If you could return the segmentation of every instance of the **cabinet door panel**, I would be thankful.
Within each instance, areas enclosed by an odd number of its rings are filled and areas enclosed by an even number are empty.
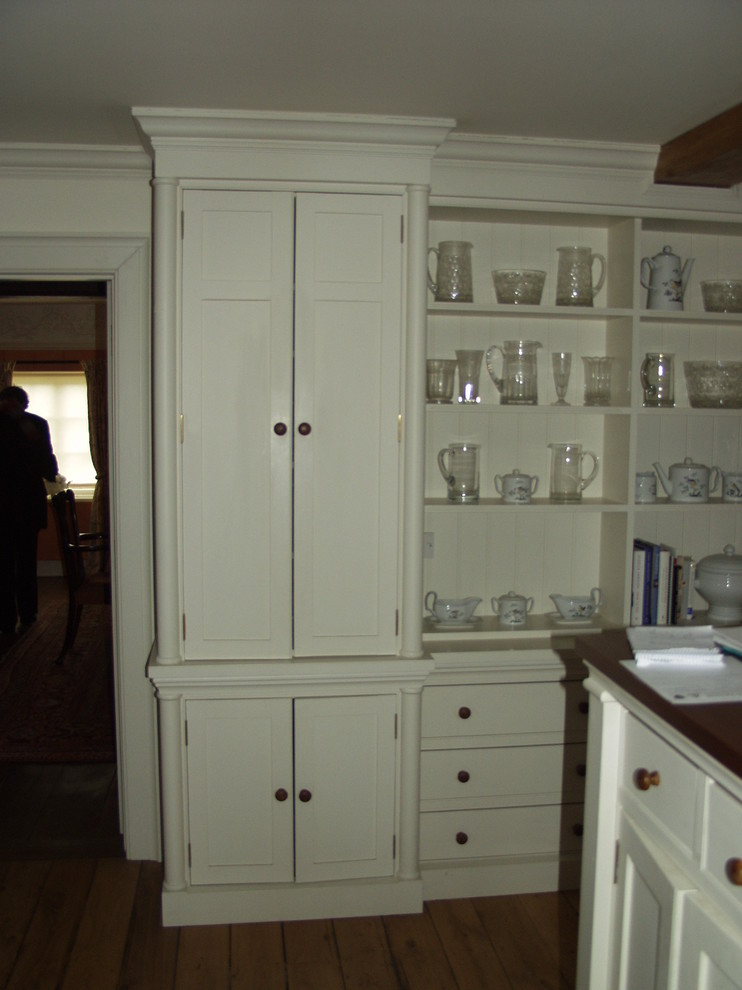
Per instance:
[[[187,749],[187,771],[192,883],[284,882],[293,880],[293,817],[292,800],[291,701],[287,699],[245,700],[192,701],[187,703],[188,744]],[[281,801],[275,797],[281,787],[289,796]]]
[[[395,720],[396,704],[393,696],[295,700],[295,769],[296,881],[341,879],[393,875],[394,866]],[[302,790],[312,795],[308,801],[301,800]]]
[[[727,918],[708,904],[700,895],[691,894],[684,903],[682,932],[677,984],[678,990],[742,990],[742,936]]]
[[[665,990],[669,985],[672,959],[677,943],[679,908],[684,892],[694,889],[691,882],[667,859],[644,839],[622,813],[619,834],[618,883],[616,889],[616,938],[614,943],[617,955],[612,967],[616,977],[614,985],[619,990]]]
[[[400,201],[397,197],[307,194],[298,196],[296,237],[295,408],[296,424],[309,423],[312,433],[295,436],[295,569],[294,634],[296,655],[396,653],[396,631],[399,476],[398,414],[400,407],[401,289]]]
[[[183,590],[186,621],[185,656],[189,658],[285,657],[291,654],[290,567],[291,515],[291,382],[293,201],[290,194],[187,191],[184,195],[182,385],[183,423]],[[287,433],[280,437],[272,429],[277,422],[287,423]]]

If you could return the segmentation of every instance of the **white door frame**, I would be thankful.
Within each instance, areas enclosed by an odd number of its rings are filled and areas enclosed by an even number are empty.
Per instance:
[[[0,236],[0,278],[105,280],[110,283],[111,311],[109,315],[108,366],[110,442],[109,457],[111,484],[113,654],[120,817],[127,856],[131,859],[160,859],[155,706],[152,687],[145,670],[154,643],[151,439],[150,240],[134,236]]]

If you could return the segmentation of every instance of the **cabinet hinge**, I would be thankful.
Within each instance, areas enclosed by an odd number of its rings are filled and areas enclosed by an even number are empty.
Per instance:
[[[614,885],[618,883],[619,859],[619,852],[620,844],[618,840],[616,840],[615,847],[614,870],[613,881]]]
[[[393,860],[396,860],[396,835],[393,835]]]
[[[394,721],[394,739],[396,740],[398,737],[398,716],[395,712]]]
[[[179,417],[179,422],[180,442],[181,446],[184,442],[184,414],[181,413]]]
[[[402,413],[398,413],[398,423],[397,440],[400,444],[402,440]]]
[[[181,220],[181,240],[185,239],[184,238],[185,216],[184,210],[181,210],[180,218]]]
[[[192,855],[191,844],[189,841],[188,846],[188,862],[189,870],[192,866]]]
[[[188,728],[188,724],[187,719],[184,723],[184,745],[187,747],[189,743]]]
[[[397,608],[395,611],[395,635],[396,637],[399,633],[399,611]]]
[[[185,613],[183,613],[182,618],[182,631],[183,639],[185,642],[186,636],[186,618]]]
[[[404,244],[404,236],[405,232],[404,223],[404,215],[401,215],[400,220],[401,221],[400,238],[401,243]]]

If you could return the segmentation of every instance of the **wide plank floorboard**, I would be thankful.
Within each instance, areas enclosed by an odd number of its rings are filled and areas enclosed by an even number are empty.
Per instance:
[[[0,861],[0,990],[536,990],[573,990],[577,929],[577,898],[571,893],[523,895],[429,902],[422,914],[346,919],[164,928],[161,923],[160,902],[162,871],[160,863],[127,861],[121,858]]]

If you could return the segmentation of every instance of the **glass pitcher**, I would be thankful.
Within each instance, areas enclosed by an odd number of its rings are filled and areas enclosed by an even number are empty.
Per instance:
[[[551,464],[550,497],[552,501],[562,503],[579,502],[582,498],[582,492],[596,477],[598,470],[598,457],[588,449],[583,451],[580,443],[549,443],[548,446],[551,450]],[[591,472],[585,477],[582,472],[583,461],[585,457],[591,458],[593,463]]]
[[[431,247],[428,253],[428,264],[431,254],[436,255],[437,265],[435,280],[431,275],[429,266],[427,276],[428,286],[433,293],[436,301],[451,302],[473,302],[471,243],[462,241],[441,241],[437,248]]]
[[[501,394],[500,404],[536,405],[538,401],[537,392],[537,350],[542,346],[540,342],[519,340],[520,341],[505,341],[502,346],[494,345],[487,350],[486,359],[487,369],[496,387]],[[496,350],[502,354],[502,377],[498,377],[494,364]]]
[[[565,246],[557,248],[558,258],[556,304],[570,306],[593,306],[593,298],[601,289],[605,279],[606,261],[604,255],[593,252],[589,247]],[[600,269],[597,282],[593,283],[593,269],[595,260],[599,261]]]
[[[464,503],[470,503],[479,501],[479,456],[480,448],[479,444],[463,443],[454,443],[438,452],[438,465],[447,485],[447,496],[449,501]]]

